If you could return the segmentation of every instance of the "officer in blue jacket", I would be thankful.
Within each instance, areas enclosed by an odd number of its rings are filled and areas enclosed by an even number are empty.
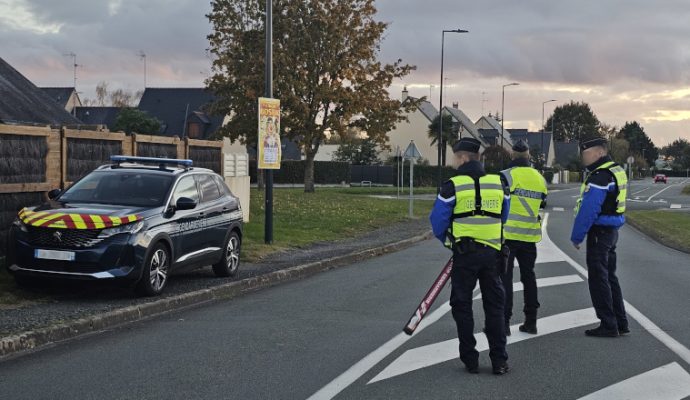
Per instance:
[[[434,235],[445,245],[453,249],[453,268],[451,274],[451,286],[452,290],[450,302],[453,317],[456,323],[459,340],[460,358],[469,373],[478,373],[479,354],[475,348],[473,310],[473,289],[479,280],[485,314],[485,329],[490,349],[489,356],[491,360],[494,374],[502,375],[508,372],[504,318],[504,289],[500,279],[499,262],[502,238],[502,226],[507,219],[510,207],[510,198],[507,190],[497,175],[487,175],[479,159],[480,142],[472,138],[462,138],[453,147],[455,164],[459,165],[456,176],[443,184],[433,207],[430,217]]]
[[[582,161],[590,175],[582,185],[571,236],[572,243],[578,250],[582,242],[587,239],[586,257],[588,272],[588,281],[591,299],[597,315],[601,322],[599,327],[584,331],[587,336],[612,337],[630,333],[621,289],[616,273],[616,249],[619,228],[625,223],[625,200],[627,196],[627,177],[624,170],[609,157],[605,139],[598,138],[581,143]]]

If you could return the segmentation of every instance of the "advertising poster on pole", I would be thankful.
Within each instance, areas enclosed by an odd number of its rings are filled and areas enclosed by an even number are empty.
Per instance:
[[[281,158],[280,127],[280,100],[268,98],[259,98],[258,139],[258,169],[280,169]]]

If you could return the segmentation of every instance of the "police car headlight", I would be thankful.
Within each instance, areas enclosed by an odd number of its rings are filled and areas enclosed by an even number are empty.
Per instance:
[[[103,229],[99,235],[99,239],[107,238],[115,235],[122,234],[133,234],[137,233],[143,229],[144,225],[144,221],[139,221],[139,222],[122,225],[115,227],[111,228]]]
[[[17,227],[17,228],[23,232],[28,232],[28,229],[25,223],[18,218],[16,218],[13,222],[13,226]]]

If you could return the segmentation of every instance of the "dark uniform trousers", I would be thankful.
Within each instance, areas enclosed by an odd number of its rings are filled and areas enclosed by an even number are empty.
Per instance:
[[[453,317],[456,323],[459,340],[460,359],[466,366],[477,366],[479,354],[475,348],[476,342],[474,335],[473,302],[473,290],[478,279],[482,295],[482,299],[485,317],[485,327],[490,349],[489,355],[493,365],[498,365],[508,360],[508,356],[506,352],[506,339],[504,329],[504,291],[497,268],[497,262],[498,252],[491,248],[478,246],[477,250],[470,253],[460,254],[455,250],[451,278],[452,291],[450,302]]]
[[[602,326],[607,329],[620,329],[629,327],[626,315],[622,293],[616,274],[616,246],[618,238],[618,231],[614,228],[594,225],[587,234],[587,253],[586,258],[588,270],[588,281],[591,297],[597,316],[601,321]]]
[[[536,321],[537,310],[540,305],[538,301],[536,278],[534,270],[537,254],[536,243],[508,240],[507,239],[506,244],[510,250],[507,272],[501,278],[506,296],[505,311],[505,320],[507,324],[512,317],[513,301],[513,273],[515,260],[517,259],[520,271],[520,280],[523,285],[524,307],[525,321]]]

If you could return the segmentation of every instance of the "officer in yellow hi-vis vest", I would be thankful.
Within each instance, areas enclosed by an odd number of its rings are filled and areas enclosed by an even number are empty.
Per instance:
[[[582,186],[576,208],[576,216],[570,239],[578,250],[586,235],[587,242],[586,257],[588,272],[588,281],[591,299],[598,318],[601,322],[599,327],[584,331],[587,336],[614,337],[630,333],[621,289],[616,273],[616,249],[619,229],[625,222],[624,212],[626,208],[627,186],[627,176],[623,168],[612,160],[608,153],[606,140],[601,137],[583,142],[580,146],[582,153],[582,162],[590,174]]]
[[[475,348],[474,323],[472,307],[474,285],[479,281],[485,314],[486,332],[490,349],[489,354],[494,374],[503,375],[508,371],[504,322],[504,290],[500,279],[499,262],[502,246],[502,227],[510,208],[510,198],[498,175],[487,175],[479,159],[480,141],[470,138],[463,138],[453,146],[455,164],[459,165],[457,175],[443,184],[430,216],[433,232],[438,239],[453,250],[453,266],[451,274],[451,296],[450,303],[459,338],[460,358],[469,373],[477,373],[479,354]]]
[[[504,236],[510,252],[507,270],[502,279],[506,295],[505,310],[506,335],[510,335],[510,320],[512,316],[513,302],[513,273],[515,258],[518,262],[520,271],[520,279],[523,285],[525,319],[523,324],[518,327],[520,331],[532,334],[537,334],[537,310],[540,305],[538,301],[536,278],[534,270],[537,254],[536,243],[541,240],[541,219],[538,212],[546,200],[547,192],[546,183],[542,175],[535,169],[530,166],[528,145],[520,139],[513,147],[512,160],[508,168],[500,173],[511,193],[511,204],[510,213],[504,228]]]

